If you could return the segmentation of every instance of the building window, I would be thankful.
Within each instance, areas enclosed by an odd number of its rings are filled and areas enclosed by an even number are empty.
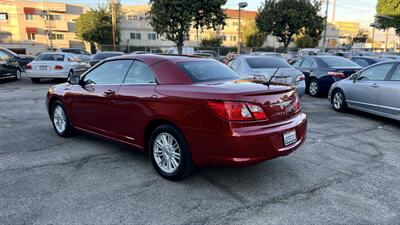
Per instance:
[[[33,19],[33,14],[25,14],[25,20],[30,21],[34,20]]]
[[[239,26],[239,22],[235,22],[235,21],[231,24],[234,26]]]
[[[61,20],[62,18],[62,16],[61,15],[57,15],[49,14],[51,15],[44,14],[46,15],[42,15],[42,18],[46,20],[52,20],[50,21]]]
[[[237,41],[237,36],[230,36],[230,41]]]
[[[156,34],[157,33],[148,33],[147,36],[148,40],[156,40],[157,39]]]
[[[8,14],[6,13],[0,13],[0,21],[8,20]]]
[[[144,20],[144,18],[145,17],[141,16],[140,15],[139,20]]]
[[[27,36],[28,40],[36,40],[35,37],[35,33],[27,33]]]
[[[130,33],[130,39],[139,40],[141,40],[141,33]]]
[[[56,34],[52,33],[51,36],[49,33],[49,38],[53,40],[64,40],[64,34]]]
[[[221,38],[222,41],[226,41],[226,36],[224,35],[222,35]]]
[[[135,15],[128,15],[127,18],[127,20],[131,21],[136,20],[137,20],[137,16]]]

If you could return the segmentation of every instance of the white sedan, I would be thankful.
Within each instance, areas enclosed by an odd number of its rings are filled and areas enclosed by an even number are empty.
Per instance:
[[[54,52],[49,52],[45,53],[41,53],[39,56],[26,66],[26,73],[27,77],[31,78],[32,82],[36,83],[40,82],[40,78],[64,78],[66,79],[74,75],[78,75],[82,73],[86,70],[86,65],[79,60],[75,55],[70,53]]]

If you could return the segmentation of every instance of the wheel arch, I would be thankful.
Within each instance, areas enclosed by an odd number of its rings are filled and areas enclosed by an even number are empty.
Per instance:
[[[143,139],[144,150],[148,151],[149,143],[151,134],[154,129],[162,125],[168,125],[172,126],[178,130],[185,139],[186,139],[185,135],[184,134],[180,128],[175,123],[170,120],[163,118],[155,118],[150,121],[149,122],[145,128],[144,132]]]

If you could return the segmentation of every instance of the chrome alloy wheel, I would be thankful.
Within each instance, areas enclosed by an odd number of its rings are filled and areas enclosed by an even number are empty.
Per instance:
[[[54,108],[53,113],[53,119],[54,125],[57,131],[57,132],[61,133],[65,132],[67,124],[67,119],[65,113],[63,109],[60,105],[58,105]]]
[[[178,168],[181,162],[181,150],[177,141],[173,136],[168,133],[163,132],[157,135],[154,141],[153,148],[153,154],[155,161],[158,166],[163,172],[171,174],[175,172]]]
[[[333,105],[336,110],[340,110],[343,106],[344,99],[342,93],[339,91],[338,91],[334,94],[333,101]]]
[[[309,91],[311,95],[315,96],[317,94],[318,90],[318,85],[316,81],[312,81],[310,84]]]
[[[22,75],[20,70],[17,70],[16,79],[19,80],[20,80]]]

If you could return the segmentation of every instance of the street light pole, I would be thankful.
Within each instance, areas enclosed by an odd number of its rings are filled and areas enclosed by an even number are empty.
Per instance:
[[[238,7],[239,5],[238,16],[238,55],[240,55],[241,39],[241,9],[247,7],[248,5],[248,3],[246,2],[239,2]]]
[[[326,3],[325,21],[325,27],[323,41],[323,52],[325,52],[326,48],[326,36],[328,25],[328,16],[329,4],[329,0],[327,0]]]

